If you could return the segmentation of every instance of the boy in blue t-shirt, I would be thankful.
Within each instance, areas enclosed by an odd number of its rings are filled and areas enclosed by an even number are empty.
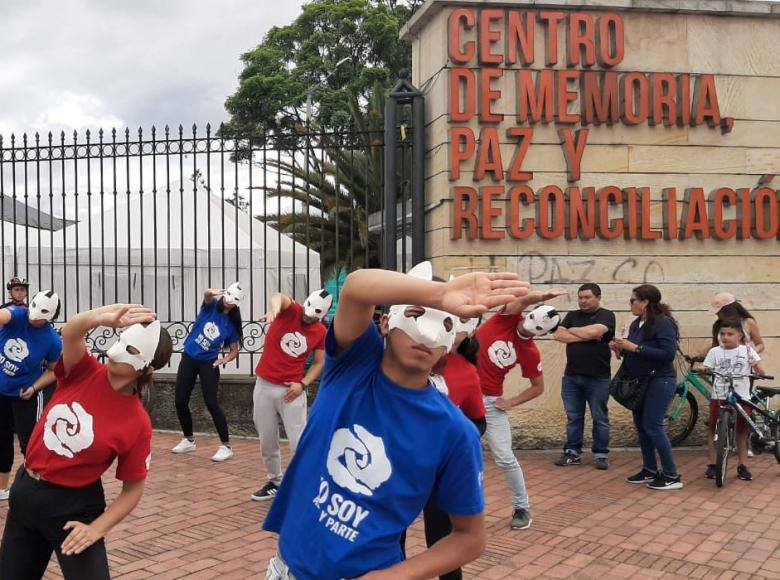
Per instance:
[[[478,558],[485,545],[482,455],[477,429],[428,380],[433,367],[452,347],[457,317],[476,317],[492,307],[504,305],[527,292],[527,286],[510,273],[472,273],[444,283],[431,281],[431,268],[428,262],[416,266],[409,276],[385,270],[360,270],[348,275],[336,314],[326,339],[326,360],[320,388],[305,430],[263,527],[279,534],[278,554],[270,561],[267,579],[311,579],[435,577]],[[453,532],[421,554],[404,561],[398,538],[414,520],[429,500],[451,516]],[[371,321],[376,304],[395,304],[381,322],[381,333]]]

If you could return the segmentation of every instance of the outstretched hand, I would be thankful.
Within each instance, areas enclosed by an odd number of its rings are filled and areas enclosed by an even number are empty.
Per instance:
[[[97,326],[104,326],[114,328],[124,328],[139,323],[146,323],[153,322],[156,318],[156,314],[153,310],[142,305],[132,304],[113,304],[98,309],[94,312],[98,315],[98,322]]]
[[[493,308],[505,305],[529,292],[529,283],[520,280],[517,274],[508,272],[488,273],[478,272],[460,276],[444,283],[444,292],[441,299],[441,308],[453,314],[467,318],[474,318]]]

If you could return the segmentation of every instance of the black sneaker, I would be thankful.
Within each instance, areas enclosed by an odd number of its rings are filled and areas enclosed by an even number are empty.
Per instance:
[[[752,474],[749,470],[746,465],[740,464],[737,468],[737,475],[740,480],[748,481],[752,480]]]
[[[654,480],[646,485],[648,488],[656,490],[678,490],[683,488],[683,484],[679,475],[675,477],[671,477],[660,473],[654,478]]]
[[[255,501],[265,501],[272,500],[278,492],[278,486],[274,483],[269,481],[265,486],[256,492],[252,494],[251,499]]]
[[[593,465],[596,469],[603,470],[609,470],[609,463],[607,457],[598,457],[594,459]]]
[[[705,478],[710,479],[714,479],[716,478],[717,470],[717,466],[714,464],[708,464],[707,469],[705,473]]]
[[[657,477],[657,473],[651,471],[643,468],[640,472],[634,475],[625,478],[625,482],[633,484],[646,484],[652,482]]]
[[[581,460],[580,456],[574,454],[569,452],[565,452],[553,463],[558,466],[581,465]]]
[[[528,509],[519,508],[515,508],[513,512],[512,519],[510,525],[511,529],[519,530],[531,528],[530,527],[533,520]]]

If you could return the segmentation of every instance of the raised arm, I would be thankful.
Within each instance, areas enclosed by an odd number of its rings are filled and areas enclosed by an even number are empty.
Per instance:
[[[512,315],[519,314],[532,305],[549,300],[559,296],[567,294],[567,290],[560,288],[543,291],[531,291],[507,304],[504,310],[505,314]]]
[[[470,318],[478,316],[491,308],[502,306],[528,292],[527,283],[519,281],[515,273],[474,273],[463,275],[444,283],[429,281],[387,270],[365,269],[350,273],[341,292],[334,323],[335,338],[341,350],[348,348],[371,324],[375,305],[410,304],[444,310],[456,315]]]
[[[205,290],[204,295],[203,302],[207,305],[211,304],[215,297],[223,295],[226,291],[223,289],[208,288],[210,289]]]
[[[77,314],[67,323],[63,326],[61,335],[63,343],[62,359],[64,368],[64,374],[67,376],[74,366],[80,361],[87,349],[85,341],[85,335],[95,328],[102,326],[113,328],[119,328],[129,326],[133,324],[151,322],[156,318],[154,311],[141,305],[119,304],[114,304]]]
[[[260,320],[264,321],[270,325],[281,312],[289,308],[292,304],[292,298],[282,293],[275,293],[271,296],[270,303],[270,309]]]

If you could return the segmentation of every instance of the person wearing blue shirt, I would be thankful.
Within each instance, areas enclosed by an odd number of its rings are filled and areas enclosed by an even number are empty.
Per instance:
[[[613,340],[610,345],[618,358],[622,358],[625,371],[628,376],[649,381],[640,407],[633,411],[633,417],[638,433],[643,462],[642,470],[626,478],[626,482],[633,484],[643,484],[653,490],[678,490],[684,487],[673,456],[672,447],[664,426],[666,411],[674,395],[676,387],[676,371],[673,364],[676,355],[679,331],[668,305],[661,302],[662,296],[658,288],[647,283],[634,288],[630,300],[631,313],[637,317],[630,325],[628,335]],[[656,452],[662,467],[660,471],[657,466]]]
[[[278,554],[269,562],[268,580],[308,580],[428,578],[443,574],[479,557],[485,544],[482,452],[476,427],[429,380],[432,368],[452,348],[457,317],[477,317],[489,308],[503,305],[527,292],[527,286],[510,273],[471,273],[445,283],[431,281],[431,263],[423,262],[406,275],[386,270],[361,269],[348,275],[336,314],[326,338],[326,360],[319,391],[305,430],[264,523],[264,530],[279,533]],[[430,500],[451,517],[453,532],[420,554],[404,561],[399,538]],[[394,304],[381,321],[381,331],[371,322],[376,304]]]
[[[43,388],[55,381],[53,369],[62,352],[62,340],[51,323],[59,314],[60,302],[57,294],[52,291],[43,291],[34,296],[29,308],[21,306],[8,306],[0,310],[0,500],[7,500],[9,495],[8,484],[13,461],[13,449],[14,431],[18,436],[21,452],[25,455],[28,442],[34,426],[43,409]]]
[[[173,453],[193,452],[196,448],[193,435],[193,425],[189,402],[198,376],[206,406],[211,415],[220,438],[221,445],[211,459],[218,462],[228,459],[234,455],[230,444],[227,420],[218,402],[219,368],[235,359],[238,355],[239,346],[243,338],[242,321],[239,306],[243,298],[243,291],[237,281],[226,289],[207,289],[198,315],[186,340],[177,373],[175,389],[175,404],[178,418],[184,435],[181,441],[172,449]],[[226,344],[231,349],[226,356],[220,357],[221,350]]]

